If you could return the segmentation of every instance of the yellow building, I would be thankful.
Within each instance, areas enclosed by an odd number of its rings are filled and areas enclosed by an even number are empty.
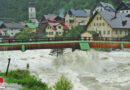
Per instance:
[[[69,27],[82,26],[83,26],[87,25],[90,13],[86,14],[88,13],[84,10],[72,10],[74,9],[70,10],[66,13],[65,18],[65,24]]]
[[[93,39],[93,38],[92,34],[88,32],[84,32],[83,34],[82,32],[81,39],[86,39],[84,38],[88,39]],[[87,35],[87,38],[86,37]]]
[[[30,31],[35,33],[38,26],[38,24],[36,23],[26,23],[26,25],[25,25],[28,30],[32,30]]]
[[[99,37],[108,37],[121,38],[127,36],[129,31],[130,31],[130,18],[126,16],[128,15],[127,14],[121,13],[117,13],[105,11],[101,12],[96,12],[93,16],[88,23],[86,27],[86,32],[88,32],[93,31],[98,33],[99,35]],[[88,37],[87,34],[86,37]]]
[[[47,37],[52,38],[58,36],[62,36],[64,32],[68,31],[69,29],[67,26],[59,23],[48,23],[48,24],[45,30],[46,34]]]

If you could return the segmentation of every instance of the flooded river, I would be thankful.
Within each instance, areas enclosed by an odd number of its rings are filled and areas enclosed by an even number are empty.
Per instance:
[[[51,50],[33,50],[24,52],[24,53],[20,51],[4,51],[0,52],[0,72],[5,72],[6,70],[7,65],[8,61],[8,58],[11,58],[10,70],[25,69],[26,69],[26,65],[29,64],[30,66],[29,71],[30,69],[31,74],[36,76],[37,78],[42,80],[42,81],[47,83],[50,86],[54,85],[54,83],[58,81],[63,74],[66,77],[72,82],[73,86],[73,90],[130,90],[130,51],[117,51],[105,52],[92,50],[88,51],[81,51],[77,50],[73,52],[69,49],[67,49],[63,55],[58,57],[58,58],[55,56],[51,56],[50,53]]]

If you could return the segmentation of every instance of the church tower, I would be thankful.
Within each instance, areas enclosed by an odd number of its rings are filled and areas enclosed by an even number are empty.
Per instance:
[[[37,19],[36,18],[36,11],[35,4],[34,0],[30,0],[29,2],[29,6],[28,10],[29,14],[29,20],[34,23],[38,23]]]

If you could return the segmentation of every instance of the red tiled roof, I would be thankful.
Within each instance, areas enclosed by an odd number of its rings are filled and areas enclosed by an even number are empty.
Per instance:
[[[56,26],[60,24],[58,23],[47,23],[55,30],[56,30]]]
[[[69,27],[65,25],[64,26],[64,30],[69,30]]]
[[[48,23],[54,30],[57,30],[56,26],[59,25],[60,23]],[[69,30],[69,27],[66,26],[66,25],[63,25],[64,26],[64,30]],[[61,24],[62,25],[62,24]]]

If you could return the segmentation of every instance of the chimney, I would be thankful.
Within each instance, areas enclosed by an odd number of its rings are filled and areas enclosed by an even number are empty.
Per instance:
[[[127,15],[125,16],[129,18],[130,18],[130,14],[129,14]]]
[[[117,17],[117,11],[115,11],[115,15],[111,20],[118,18]]]
[[[127,20],[123,21],[122,20],[122,24],[123,26],[127,25]]]
[[[117,18],[117,11],[115,11],[115,18]]]

